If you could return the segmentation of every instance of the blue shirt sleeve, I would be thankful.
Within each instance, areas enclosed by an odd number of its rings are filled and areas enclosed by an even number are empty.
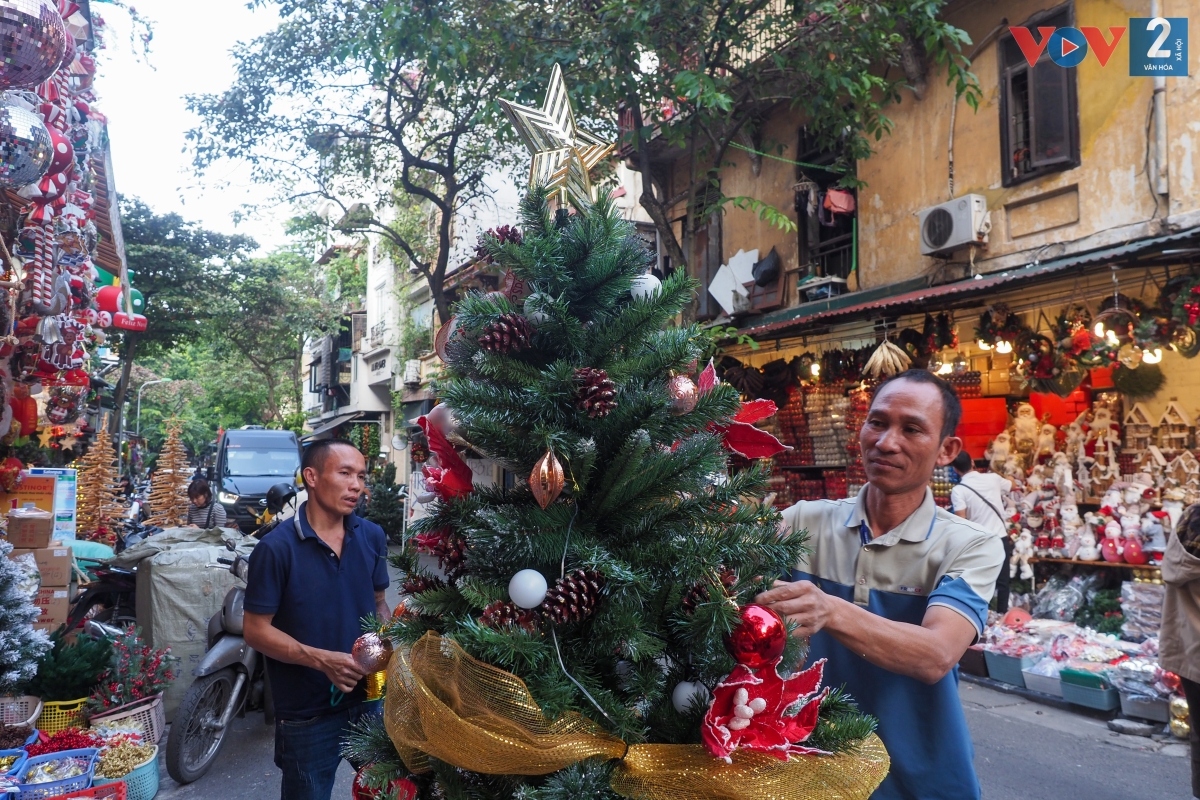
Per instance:
[[[251,552],[244,605],[244,610],[257,614],[273,615],[278,611],[282,601],[284,588],[287,582],[287,566],[280,548],[273,547],[269,533]]]

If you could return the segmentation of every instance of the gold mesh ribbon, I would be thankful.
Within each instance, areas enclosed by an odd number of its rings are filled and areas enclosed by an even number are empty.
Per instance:
[[[470,657],[454,642],[430,632],[410,649],[397,649],[389,665],[384,717],[387,731],[407,767],[416,773],[428,770],[428,755],[462,769],[486,774],[545,775],[591,757],[620,760],[612,776],[612,788],[619,794],[644,800],[865,800],[886,777],[890,762],[883,743],[871,735],[852,755],[794,757],[786,763],[761,752],[735,752],[732,765],[714,758],[700,745],[627,745],[579,714],[567,713],[552,721],[546,719],[520,678]]]

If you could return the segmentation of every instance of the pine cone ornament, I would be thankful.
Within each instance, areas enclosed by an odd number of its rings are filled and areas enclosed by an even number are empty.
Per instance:
[[[530,348],[532,327],[527,319],[515,312],[502,315],[486,326],[478,341],[480,347],[491,352],[507,354],[521,351]]]
[[[415,595],[443,587],[446,585],[444,581],[436,577],[429,576],[416,573],[410,573],[406,577],[401,586],[401,592],[406,595]]]
[[[681,605],[685,614],[690,615],[694,614],[698,605],[709,599],[712,586],[710,581],[705,580],[693,584],[684,595],[681,601]],[[732,590],[737,581],[737,576],[731,570],[723,569],[720,572],[720,580],[725,592],[726,596],[732,596]]]
[[[531,632],[538,628],[538,617],[535,611],[520,608],[510,601],[496,601],[485,608],[482,613],[480,621],[483,626],[495,629],[501,629],[509,627],[519,627]]]
[[[414,541],[420,551],[436,557],[442,570],[446,573],[447,579],[453,580],[462,572],[465,555],[466,541],[465,537],[455,534],[450,528],[440,528],[433,531],[415,536]]]
[[[616,384],[608,378],[605,370],[592,368],[583,368],[575,371],[576,393],[576,408],[586,413],[593,419],[605,417],[617,406],[616,397]]]
[[[548,622],[558,625],[581,622],[593,613],[604,586],[604,578],[599,572],[577,569],[557,581],[548,591],[546,598],[537,610]]]

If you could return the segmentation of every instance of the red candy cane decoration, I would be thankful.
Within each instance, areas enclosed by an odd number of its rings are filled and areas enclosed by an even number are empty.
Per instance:
[[[49,309],[53,293],[54,271],[53,246],[52,240],[53,232],[53,222],[43,221],[39,224],[33,225],[34,247],[34,255],[32,260],[26,264],[26,286],[30,301],[35,309]],[[37,211],[29,216],[32,222]],[[47,207],[41,206],[38,211]]]

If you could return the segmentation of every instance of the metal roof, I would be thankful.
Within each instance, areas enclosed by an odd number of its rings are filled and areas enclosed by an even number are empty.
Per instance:
[[[878,312],[898,312],[928,308],[929,301],[951,297],[964,299],[982,294],[1002,286],[1031,283],[1044,277],[1095,264],[1119,261],[1147,253],[1168,244],[1200,238],[1200,228],[1194,228],[1183,232],[1129,242],[1125,244],[1057,258],[937,286],[928,286],[924,277],[805,304],[746,321],[739,333],[752,336],[775,333],[812,326],[816,324],[867,317]]]

